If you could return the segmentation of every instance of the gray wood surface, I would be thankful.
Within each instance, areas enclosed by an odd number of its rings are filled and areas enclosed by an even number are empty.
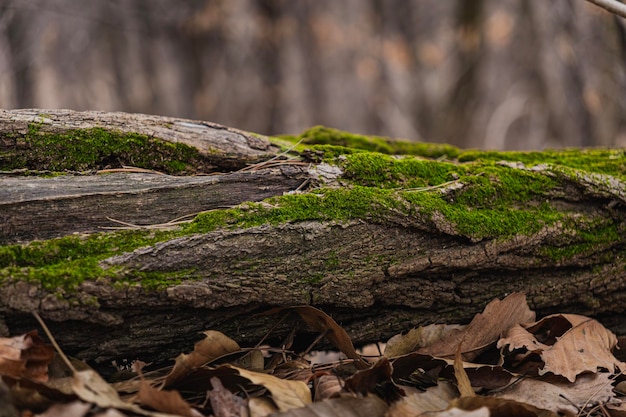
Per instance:
[[[308,177],[305,167],[285,166],[254,171],[226,173],[217,175],[186,177],[141,173],[116,173],[80,176],[62,176],[50,178],[0,176],[0,244],[25,242],[36,239],[46,239],[76,233],[103,231],[108,227],[123,227],[123,222],[142,226],[165,223],[185,216],[189,218],[201,211],[232,206],[245,201],[257,201],[294,190]]]

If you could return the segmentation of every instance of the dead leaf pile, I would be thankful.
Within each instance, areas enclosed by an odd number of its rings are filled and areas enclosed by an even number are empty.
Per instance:
[[[555,314],[536,321],[522,294],[516,293],[492,302],[467,325],[433,325],[411,330],[388,340],[383,356],[365,359],[358,354],[345,330],[326,314],[310,306],[275,309],[266,314],[295,314],[348,358],[342,361],[312,365],[301,352],[290,351],[295,334],[291,334],[279,348],[264,346],[243,349],[233,340],[218,331],[206,331],[191,353],[179,355],[172,366],[144,372],[142,363],[136,361],[129,379],[114,383],[106,382],[98,373],[59,354],[33,331],[13,338],[0,338],[0,417],[37,416],[51,417],[204,416],[364,417],[453,416],[626,416],[626,403],[623,396],[626,365],[612,355],[617,343],[616,336],[593,319],[572,314]]]

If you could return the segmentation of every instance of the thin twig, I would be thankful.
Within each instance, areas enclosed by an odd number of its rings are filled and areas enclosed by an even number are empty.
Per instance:
[[[587,1],[596,5],[619,17],[626,18],[626,4],[620,2],[615,0],[587,0]]]
[[[98,174],[103,173],[114,173],[118,172],[137,173],[148,173],[152,174],[165,175],[164,173],[158,171],[136,167],[128,166],[122,166],[122,168],[114,168],[99,170],[97,172]]]
[[[424,187],[409,188],[405,189],[401,189],[401,191],[418,192],[428,191],[446,187],[447,186],[451,185],[460,181],[460,179],[458,179],[436,185]]]
[[[264,161],[245,167],[238,171],[239,172],[244,172],[258,169],[275,160],[287,154],[291,151],[298,145],[302,142],[303,139],[300,139],[300,140],[291,146],[291,147],[284,151],[267,160],[268,161]]]
[[[63,352],[53,336],[43,320],[36,311],[32,311],[33,316],[34,316],[42,327],[44,331],[48,337],[53,346],[62,359],[71,371],[75,374],[78,372],[71,362]]]
[[[98,228],[109,230],[130,230],[151,229],[166,228],[192,222],[197,215],[219,210],[232,208],[236,206],[222,206],[216,208],[188,214],[178,217],[163,223],[144,225],[139,225],[116,219],[106,216],[106,219],[115,223],[125,225],[120,227],[110,226],[101,226]]]

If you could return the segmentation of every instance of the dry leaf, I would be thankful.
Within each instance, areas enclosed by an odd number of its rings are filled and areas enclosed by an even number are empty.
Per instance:
[[[257,397],[253,398],[249,398],[248,405],[250,417],[264,417],[278,411],[277,407],[271,399],[264,397]]]
[[[463,397],[453,400],[450,404],[450,409],[456,408],[461,410],[470,411],[478,410],[483,408],[487,408],[489,412],[486,416],[493,417],[531,417],[535,416],[548,417],[558,417],[558,414],[545,410],[539,409],[530,405],[525,404],[510,400],[498,398],[476,396],[474,397]],[[436,413],[433,415],[442,415]]]
[[[182,377],[192,370],[208,363],[220,357],[240,350],[239,346],[235,341],[218,331],[209,330],[204,332],[205,338],[194,345],[194,350],[189,354],[181,354],[176,358],[174,366],[163,382],[163,387],[169,387]]]
[[[424,392],[420,392],[412,394],[391,405],[384,417],[411,417],[419,415],[423,413],[444,410],[453,399],[458,397],[458,392],[455,386],[449,382],[441,381],[437,386],[428,388]]]
[[[398,334],[389,339],[385,347],[384,356],[391,358],[407,354],[412,352],[420,348],[424,348],[442,340],[447,337],[451,332],[459,332],[468,326],[457,325],[431,324],[433,325],[424,326],[412,329],[406,335]]]
[[[43,413],[36,416],[38,417],[83,417],[88,414],[91,408],[92,408],[92,404],[90,404],[78,401],[74,401],[70,403],[65,403],[54,404]]]
[[[454,364],[454,372],[457,383],[457,387],[462,398],[463,397],[471,397],[476,396],[471,384],[468,376],[464,369],[463,362],[461,355],[461,347],[460,344],[455,355]]]
[[[245,400],[235,395],[229,390],[225,389],[219,378],[211,377],[210,381],[213,388],[206,393],[209,400],[215,417],[245,417],[249,416],[248,407]]]
[[[576,381],[576,376],[584,372],[597,372],[599,368],[604,368],[612,372],[617,368],[622,371],[626,370],[626,364],[617,360],[611,352],[617,342],[615,335],[595,320],[583,316],[571,314],[549,316],[527,327],[515,326],[498,343],[498,347],[506,347],[509,352],[520,349],[526,349],[528,353],[538,354],[543,362],[543,367],[537,370],[540,376],[550,372],[556,375],[562,375],[571,382]]]
[[[14,402],[9,387],[5,383],[0,376],[0,417],[17,417],[18,415],[17,411],[14,406]]]
[[[375,396],[370,396],[365,398],[353,398],[349,397],[345,398],[330,399],[315,403],[302,408],[293,409],[286,412],[273,414],[272,417],[383,417],[388,407],[384,401]]]
[[[457,408],[451,408],[444,410],[436,412],[421,414],[418,416],[439,417],[490,417],[491,415],[490,410],[486,407],[481,407],[470,411]]]
[[[311,403],[311,393],[306,383],[299,381],[292,381],[280,379],[268,374],[254,372],[239,368],[231,367],[239,373],[239,375],[249,380],[254,384],[264,386],[271,394],[273,400],[280,411],[285,411],[294,408],[299,408]]]
[[[501,301],[497,299],[489,303],[481,314],[477,314],[468,326],[463,330],[449,334],[448,336],[436,343],[427,347],[419,349],[418,353],[441,357],[452,357],[455,353],[457,347],[460,343],[464,359],[470,361],[477,356],[480,351],[490,344],[496,342],[502,333],[514,325],[521,323],[526,323],[535,320],[535,313],[530,310],[526,302],[525,295],[521,293],[512,293]]]
[[[586,406],[593,406],[607,403],[615,397],[612,389],[611,380],[608,373],[580,375],[574,383],[566,382],[562,379],[548,382],[541,380],[530,378],[521,379],[506,389],[494,394],[495,397],[513,400],[557,413],[568,413],[575,416]]]
[[[99,375],[95,371],[89,370],[75,372],[72,381],[72,388],[75,394],[83,401],[94,404],[102,408],[114,407],[115,408],[124,408],[129,405],[121,400],[116,390],[110,385]]]
[[[429,355],[425,355],[414,352],[410,354],[397,358],[392,361],[393,367],[393,379],[399,381],[408,378],[417,370],[421,370],[422,374],[431,373],[436,376],[438,376],[440,371],[448,365],[447,361],[443,359],[435,358]]]
[[[115,409],[110,408],[102,412],[97,412],[93,414],[93,417],[127,417],[127,415],[122,413]]]
[[[607,415],[609,415],[612,417],[626,417],[626,401],[625,403],[624,401],[616,404],[607,404],[605,407],[608,411]]]
[[[293,307],[273,309],[263,314],[275,314],[282,311],[291,311],[295,312],[314,330],[325,335],[326,339],[349,358],[355,360],[355,365],[361,369],[370,367],[360,356],[356,351],[349,336],[343,328],[337,324],[335,320],[322,311],[311,306],[306,305]]]
[[[298,380],[306,382],[310,381],[314,376],[311,365],[308,361],[300,358],[296,358],[287,362],[285,362],[275,368],[272,373],[275,376],[279,378],[291,380]]]
[[[74,393],[82,400],[104,409],[109,408],[113,408],[126,411],[145,416],[157,417],[163,415],[156,412],[150,412],[142,409],[136,405],[127,403],[120,398],[116,390],[110,385],[98,374],[92,370],[82,370],[74,373],[73,378],[72,385]]]
[[[265,363],[265,359],[261,350],[259,349],[253,349],[248,351],[245,355],[236,361],[237,365],[246,369],[257,371],[263,371]]]
[[[140,403],[149,407],[157,411],[178,415],[185,417],[203,417],[200,413],[192,409],[190,405],[183,399],[178,391],[166,391],[157,389],[151,386],[149,382],[142,380],[140,383],[140,388],[138,394],[138,398]]]
[[[7,376],[16,379],[26,379],[45,383],[48,379],[48,366],[54,356],[54,349],[43,341],[38,335],[37,331],[34,330],[25,334],[11,338],[0,338],[0,376]]]
[[[401,398],[404,394],[403,390],[394,384],[391,378],[393,370],[392,366],[387,358],[383,357],[370,369],[359,371],[345,381],[345,389],[350,392],[356,393],[364,396],[369,393],[376,393],[380,395],[389,402],[395,401]]]
[[[334,375],[322,375],[314,379],[314,397],[316,401],[319,401],[330,398],[336,395],[343,390],[343,384],[342,380],[338,377]]]

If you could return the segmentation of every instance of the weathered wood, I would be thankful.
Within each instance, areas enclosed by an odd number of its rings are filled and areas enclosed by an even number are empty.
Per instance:
[[[37,325],[28,312],[38,310],[66,350],[82,358],[104,362],[121,357],[163,361],[186,349],[202,329],[219,329],[244,344],[260,341],[276,318],[254,315],[272,306],[307,304],[320,306],[340,322],[357,344],[380,340],[415,325],[468,320],[490,300],[518,290],[527,293],[530,305],[541,314],[559,311],[594,315],[620,334],[626,334],[626,196],[624,152],[616,151],[583,170],[580,161],[567,162],[571,154],[562,154],[563,164],[551,153],[546,159],[557,163],[526,165],[515,161],[529,155],[495,155],[510,161],[481,162],[468,152],[446,162],[376,156],[358,172],[357,165],[367,163],[370,153],[345,154],[322,163],[311,160],[311,166],[284,165],[251,172],[238,172],[210,177],[174,177],[127,173],[92,177],[74,176],[59,178],[0,178],[7,185],[1,192],[2,221],[16,232],[3,225],[4,243],[0,251],[0,332],[23,332]],[[95,230],[107,216],[130,223],[153,224],[209,208],[281,195],[288,190],[288,195],[198,216],[191,225],[170,227],[167,233],[154,238],[151,228],[137,226],[133,236],[116,232],[16,246],[5,242]],[[423,188],[410,185],[430,174],[438,177]],[[408,162],[414,164],[406,171],[388,171]],[[274,341],[286,332],[288,323],[278,327]],[[58,219],[58,226],[43,226]]]
[[[296,189],[307,177],[306,170],[300,167],[285,166],[274,168],[209,176],[177,177],[165,175],[134,173],[118,173],[84,176],[65,176],[50,178],[26,177],[0,177],[0,244],[18,243],[36,239],[46,239],[77,233],[102,231],[107,228],[121,227],[126,223],[137,225],[152,225],[166,223],[183,217],[189,219],[199,212],[212,209],[229,207],[247,201],[258,201]]]
[[[117,112],[102,112],[98,111],[80,112],[69,110],[50,110],[34,109],[0,110],[0,152],[15,146],[15,138],[27,134],[32,126],[36,126],[39,132],[59,134],[74,130],[99,128],[114,132],[139,134],[173,143],[181,143],[197,149],[220,169],[238,169],[250,164],[266,159],[275,155],[278,149],[261,135],[255,135],[239,130],[214,123],[167,117]]]

